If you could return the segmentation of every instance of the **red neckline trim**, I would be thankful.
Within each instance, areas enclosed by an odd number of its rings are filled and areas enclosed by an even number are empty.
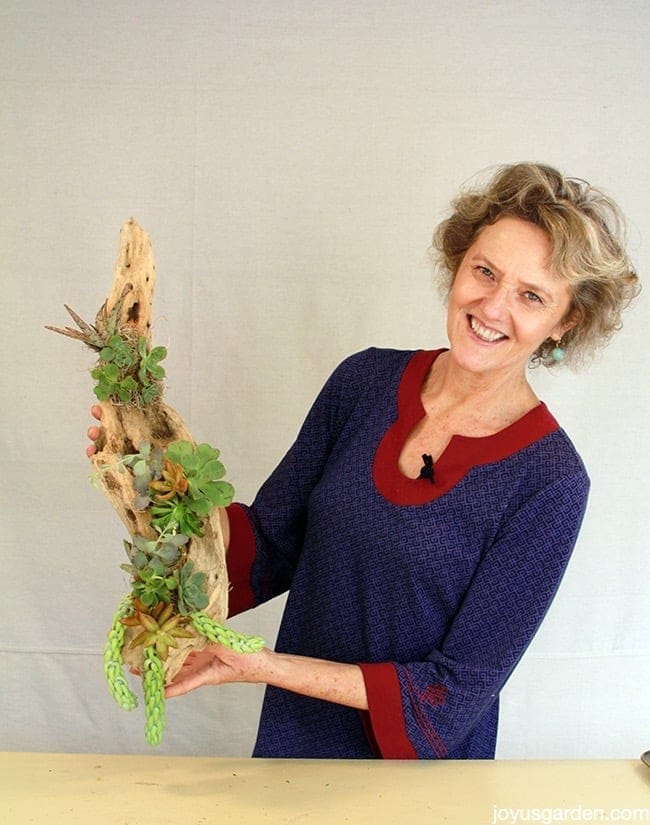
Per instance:
[[[417,423],[425,414],[421,399],[421,388],[428,370],[438,356],[446,350],[441,349],[432,351],[419,350],[410,359],[401,378],[397,402],[397,418],[385,433],[376,451],[373,463],[373,481],[378,492],[387,500],[397,505],[419,505],[435,500],[449,491],[475,466],[499,461],[512,455],[559,428],[558,423],[543,402],[504,429],[490,436],[478,437],[454,435],[435,465],[435,484],[425,479],[413,479],[401,474],[398,462],[406,439]]]

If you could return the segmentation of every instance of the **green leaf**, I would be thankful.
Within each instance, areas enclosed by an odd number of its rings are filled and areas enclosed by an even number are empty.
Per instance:
[[[112,383],[116,383],[119,378],[119,368],[115,364],[109,363],[104,366],[103,371],[104,378],[108,381]]]
[[[163,564],[168,567],[174,564],[180,558],[180,550],[172,545],[167,544],[158,549],[155,558],[160,559]]]
[[[150,555],[154,553],[157,545],[157,540],[149,540],[141,536],[135,536],[133,539],[133,544],[140,550]]]
[[[225,469],[223,464],[216,459],[212,459],[205,464],[201,469],[202,475],[211,481],[215,481],[221,479],[225,474]]]
[[[195,451],[201,462],[204,463],[214,459],[218,459],[220,454],[217,449],[206,443],[202,443],[197,446]]]
[[[142,389],[141,396],[143,403],[148,404],[154,401],[160,394],[160,389],[155,385],[151,384],[146,386]]]
[[[147,360],[150,362],[155,363],[166,358],[167,354],[167,349],[163,346],[157,346],[152,349],[148,355]]]
[[[138,389],[138,385],[134,378],[130,375],[121,381],[121,387],[128,390],[134,391]]]
[[[167,544],[171,544],[176,547],[180,547],[184,545],[189,541],[189,537],[186,536],[180,533],[174,535],[166,537],[164,542]]]
[[[142,476],[148,473],[148,467],[146,459],[137,459],[132,466],[133,473],[137,476]]]
[[[202,499],[210,502],[210,510],[221,500],[220,490],[218,486],[219,482],[202,481],[193,483],[190,479],[189,486],[190,499],[193,501]]]
[[[222,507],[226,507],[232,502],[234,495],[234,486],[227,481],[223,481],[211,482],[203,486],[204,491],[214,506]]]
[[[150,560],[149,565],[149,569],[151,572],[150,578],[154,576],[161,578],[165,575],[165,567],[162,561],[159,558],[155,557]]]
[[[186,476],[189,478],[198,476],[199,472],[199,460],[196,455],[193,453],[186,456],[183,460],[182,465],[185,471]]]
[[[154,379],[159,380],[163,379],[166,375],[164,368],[157,365],[152,365],[147,367],[148,372]]]
[[[101,385],[97,385],[93,390],[94,393],[98,400],[102,401],[106,401],[110,398],[111,392]]]
[[[191,442],[184,440],[179,440],[169,444],[166,451],[166,457],[170,460],[183,466],[184,459],[192,455],[193,449]]]
[[[203,497],[200,497],[187,502],[187,506],[192,512],[201,517],[207,517],[210,513],[214,506],[210,500]]]
[[[209,603],[209,597],[204,592],[201,592],[194,594],[191,600],[192,604],[191,606],[197,610],[201,610],[207,607]]]

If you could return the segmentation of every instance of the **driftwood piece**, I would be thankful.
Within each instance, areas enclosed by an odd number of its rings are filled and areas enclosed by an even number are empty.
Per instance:
[[[120,465],[121,457],[136,453],[142,441],[164,448],[172,441],[185,440],[196,443],[180,415],[159,399],[141,408],[102,401],[101,435],[96,443],[97,451],[91,460],[101,487],[130,535],[151,538],[156,536],[147,510],[137,511],[134,506],[136,495],[132,475]],[[71,310],[67,308],[80,330],[47,327],[57,332],[79,340],[98,350],[104,345],[108,325],[112,322],[120,334],[133,340],[144,336],[150,345],[152,321],[152,305],[156,274],[153,252],[148,235],[132,218],[121,227],[120,244],[111,289],[106,300],[97,314],[94,326],[85,323]],[[228,611],[228,584],[225,561],[225,551],[218,509],[214,509],[205,525],[203,537],[192,537],[188,552],[196,570],[206,573],[209,604],[205,611],[214,621],[223,622]],[[195,639],[178,639],[179,649],[172,649],[164,663],[165,681],[171,681],[192,649],[200,649],[206,645],[206,639],[197,634]],[[124,662],[137,668],[141,667],[143,651],[141,647],[130,650],[127,643],[124,648]],[[137,632],[130,627],[127,631],[127,641]]]

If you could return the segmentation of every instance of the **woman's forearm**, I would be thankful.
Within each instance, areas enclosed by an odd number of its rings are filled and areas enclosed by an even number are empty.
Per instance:
[[[366,689],[361,669],[358,665],[341,663],[265,650],[261,655],[263,661],[261,682],[307,696],[332,702],[361,710],[368,710],[368,703]]]
[[[220,645],[210,645],[203,650],[190,656],[182,670],[167,687],[166,692],[169,697],[182,695],[202,686],[230,683],[250,683],[267,684],[303,695],[363,710],[369,708],[362,670],[358,665],[341,663],[283,653],[277,653],[269,649],[254,653],[238,653]]]

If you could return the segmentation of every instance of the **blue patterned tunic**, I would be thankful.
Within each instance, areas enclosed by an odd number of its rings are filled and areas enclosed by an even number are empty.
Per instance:
[[[361,665],[370,707],[366,713],[268,686],[254,754],[261,757],[386,758],[493,758],[497,732],[498,694],[538,628],[558,588],[580,529],[589,489],[588,475],[575,449],[543,403],[496,435],[479,438],[455,436],[435,464],[435,481],[405,478],[396,464],[406,438],[424,413],[419,392],[438,351],[403,351],[371,349],[348,358],[335,370],[316,400],[293,446],[249,506],[236,504],[229,509],[232,533],[228,562],[231,585],[231,616],[289,590],[276,650]]]

